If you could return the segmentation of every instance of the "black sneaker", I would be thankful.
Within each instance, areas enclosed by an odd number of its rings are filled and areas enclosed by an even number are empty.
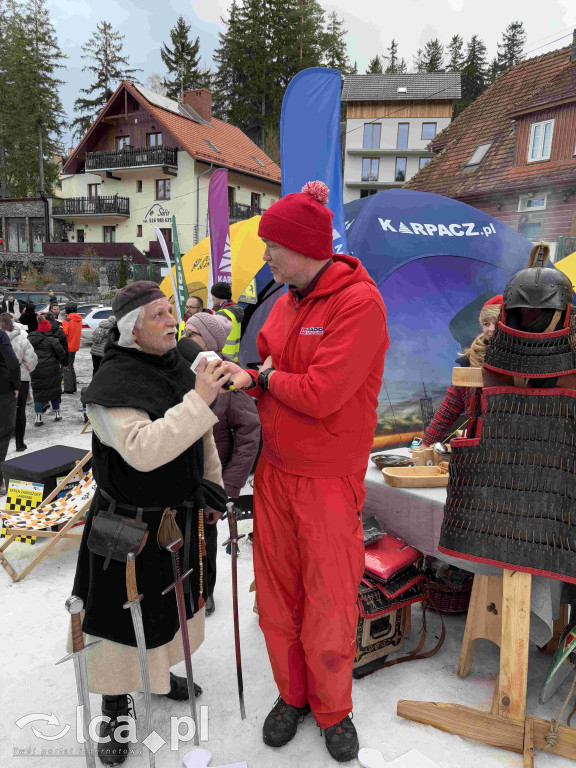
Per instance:
[[[308,703],[303,707],[296,707],[285,703],[281,697],[278,697],[277,701],[265,720],[263,727],[263,740],[266,745],[273,747],[280,747],[292,740],[296,733],[298,725],[311,710]]]
[[[358,757],[359,747],[359,743],[355,727],[352,722],[352,715],[350,714],[340,722],[324,730],[326,746],[331,756],[338,762],[345,762],[350,761]]]

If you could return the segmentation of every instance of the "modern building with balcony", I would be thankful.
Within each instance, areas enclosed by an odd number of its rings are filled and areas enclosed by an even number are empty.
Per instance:
[[[346,104],[343,183],[344,202],[368,196],[384,189],[400,187],[430,161],[434,155],[428,145],[451,121],[455,101],[460,98],[460,75],[453,73],[405,73],[399,74],[349,75],[345,77],[341,100]]]
[[[64,165],[62,172],[62,197],[55,201],[51,216],[64,227],[69,244],[90,244],[97,253],[99,243],[130,243],[148,259],[161,258],[154,229],[158,226],[170,246],[172,216],[176,217],[180,247],[183,253],[208,234],[207,209],[208,187],[212,171],[222,167],[228,169],[228,200],[231,223],[259,214],[280,198],[280,168],[238,128],[212,117],[212,94],[204,89],[184,92],[182,104],[159,95],[139,85],[123,81]]]

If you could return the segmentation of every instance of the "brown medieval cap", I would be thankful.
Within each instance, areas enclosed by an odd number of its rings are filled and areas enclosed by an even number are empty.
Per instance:
[[[149,303],[166,297],[157,284],[151,281],[137,281],[127,285],[117,293],[112,303],[113,313],[117,320],[120,320],[130,312]]]

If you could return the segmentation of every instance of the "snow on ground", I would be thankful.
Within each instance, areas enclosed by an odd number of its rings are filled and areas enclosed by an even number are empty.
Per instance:
[[[73,768],[85,765],[75,733],[76,689],[72,662],[55,667],[55,662],[64,655],[68,616],[63,605],[71,590],[77,552],[77,542],[65,540],[23,581],[14,585],[5,571],[0,568],[0,615],[2,619],[2,663],[0,667],[0,710],[3,728],[0,749],[0,768]],[[240,720],[236,682],[232,612],[230,559],[220,546],[215,614],[206,620],[206,641],[193,658],[194,676],[205,691],[196,703],[208,708],[209,739],[200,745],[212,753],[211,768],[246,759],[249,768],[328,768],[336,765],[326,751],[320,732],[311,716],[305,719],[292,743],[277,751],[263,745],[261,737],[262,723],[277,696],[249,587],[253,578],[251,545],[242,542],[238,566],[241,636],[247,720]],[[388,762],[415,747],[443,768],[522,768],[522,756],[489,747],[396,717],[396,703],[399,698],[460,703],[489,710],[498,663],[498,650],[487,641],[479,641],[473,673],[462,681],[455,674],[466,617],[446,617],[447,639],[441,651],[431,659],[399,665],[353,682],[354,718],[362,747],[378,748]],[[33,409],[29,405],[26,443],[30,452],[57,443],[90,449],[91,434],[80,435],[83,422],[78,395],[63,396],[61,423],[53,423],[53,416],[46,414],[44,428],[33,427]],[[165,768],[182,765],[182,758],[194,745],[190,742],[170,747],[171,718],[189,715],[189,705],[153,695],[154,727],[166,743],[156,754],[156,767]],[[538,692],[550,660],[531,647],[528,712],[544,718],[556,717],[569,687],[569,680],[545,708],[537,704]],[[79,388],[90,381],[92,366],[88,346],[83,346],[76,358]],[[22,568],[40,545],[12,544],[7,553]],[[539,768],[569,766],[568,760],[540,752],[535,756]],[[142,694],[135,694],[139,737],[145,738]],[[148,766],[147,755],[131,754],[125,766]],[[440,624],[436,616],[429,618],[430,633],[437,636]],[[99,714],[100,696],[91,695],[92,716]],[[18,726],[15,722],[34,713],[39,719]],[[227,524],[218,523],[220,540],[224,542]],[[414,631],[420,626],[420,610],[413,613]],[[52,712],[58,720],[50,724],[45,721]],[[410,639],[402,650],[412,648],[416,641]],[[12,445],[8,457],[16,456]],[[185,675],[183,663],[177,673]]]

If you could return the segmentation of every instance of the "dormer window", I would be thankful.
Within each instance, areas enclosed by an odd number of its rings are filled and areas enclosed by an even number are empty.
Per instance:
[[[532,124],[530,135],[528,157],[528,162],[531,162],[550,159],[552,138],[553,134],[554,120],[550,120]]]

